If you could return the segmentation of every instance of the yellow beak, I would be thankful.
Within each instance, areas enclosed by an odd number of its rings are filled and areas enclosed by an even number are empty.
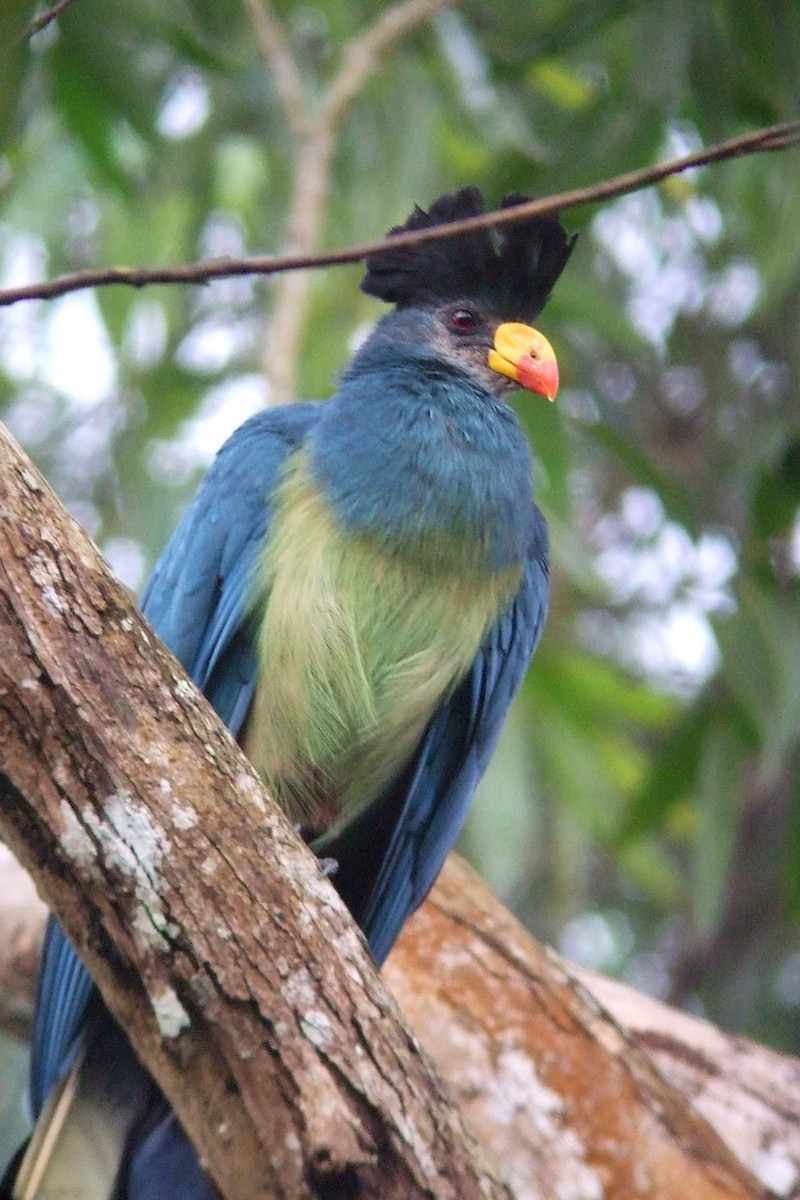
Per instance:
[[[488,363],[492,369],[514,380],[523,387],[554,401],[559,385],[559,374],[555,353],[546,338],[534,328],[520,323],[504,323],[497,328],[494,340],[494,348],[489,352]]]

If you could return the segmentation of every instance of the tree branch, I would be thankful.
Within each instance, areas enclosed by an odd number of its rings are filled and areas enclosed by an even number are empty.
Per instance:
[[[70,7],[74,0],[60,0],[55,5],[41,14],[30,23],[22,40],[26,40],[36,35],[48,26],[60,16],[66,9]]]
[[[551,1200],[566,1180],[574,1182],[576,1195],[601,1195],[610,1200],[716,1200],[721,1195],[761,1195],[759,1183],[780,1197],[796,1196],[800,1179],[800,1130],[794,1117],[800,1105],[800,1062],[714,1028],[709,1023],[669,1008],[622,985],[572,966],[534,942],[461,860],[452,855],[431,897],[405,929],[383,976],[487,1151],[491,1153],[516,1196]],[[17,889],[20,867],[1,861],[0,924],[9,891]],[[14,946],[0,938],[0,980],[9,975]],[[44,920],[40,904],[27,922],[36,943]],[[9,1027],[0,990],[0,1025],[19,1032],[18,1006]],[[28,962],[25,1001],[32,1003],[34,970]]]
[[[313,115],[307,97],[300,68],[291,51],[278,18],[268,0],[244,0],[254,27],[263,59],[268,71],[272,75],[290,129],[297,140],[307,136],[313,125]]]
[[[349,916],[316,862],[274,805],[222,724],[145,622],[94,548],[10,438],[1,438],[0,451],[0,829],[85,960],[114,1016],[166,1094],[226,1200],[329,1197],[347,1192],[376,1200],[405,1200],[418,1195],[500,1200],[509,1195],[483,1163],[475,1142],[398,1015]]]
[[[317,115],[313,117],[311,100],[303,99],[303,114],[300,120],[298,89],[302,90],[302,76],[289,51],[279,25],[268,6],[268,0],[246,0],[255,20],[267,65],[282,70],[287,77],[282,94],[287,121],[296,138],[296,163],[284,244],[286,254],[313,256],[321,246],[331,185],[332,166],[339,130],[351,105],[371,75],[378,69],[381,57],[397,41],[441,9],[451,5],[457,0],[410,0],[386,9],[370,28],[344,45],[340,68],[324,92]],[[270,401],[277,406],[295,399],[297,365],[311,293],[311,277],[306,273],[284,274],[276,287],[265,346],[264,369],[270,384]]]
[[[250,256],[237,259],[224,258],[165,268],[139,268],[117,267],[94,269],[63,275],[49,281],[0,290],[0,307],[28,300],[54,298],[70,292],[98,286],[125,285],[138,288],[158,284],[201,284],[217,278],[247,275],[268,275],[356,263],[390,245],[411,245],[453,236],[471,230],[510,223],[535,215],[548,215],[622,196],[691,169],[742,156],[789,148],[800,142],[800,120],[763,128],[682,157],[644,169],[627,173],[597,184],[570,190],[503,210],[438,226],[396,235],[389,243],[384,239],[314,255]]]
[[[385,978],[484,1145],[505,1168],[505,1177],[517,1195],[543,1200],[556,1196],[602,1196],[607,1200],[724,1200],[736,1197],[797,1196],[800,1179],[800,1137],[796,1117],[800,1095],[800,1064],[642,996],[625,987],[576,968],[534,941],[464,862],[451,855],[428,903],[411,919],[385,969]]]
[[[382,57],[389,48],[438,12],[455,4],[457,0],[407,0],[386,10],[370,28],[347,44],[344,49],[344,63],[327,91],[322,107],[323,121],[332,132],[337,129],[350,106],[368,79],[377,72]]]

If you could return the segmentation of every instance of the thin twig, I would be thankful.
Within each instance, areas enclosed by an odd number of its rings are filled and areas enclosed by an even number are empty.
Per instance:
[[[69,7],[75,0],[60,0],[53,7],[43,13],[29,24],[24,36],[24,41],[40,32],[49,25]]]
[[[621,175],[597,184],[571,190],[502,210],[434,227],[396,235],[389,241],[384,239],[315,255],[253,256],[236,259],[217,259],[166,268],[133,268],[117,267],[88,270],[61,276],[49,281],[0,291],[0,307],[26,300],[51,298],[89,287],[121,284],[136,287],[158,284],[187,284],[204,283],[213,279],[251,274],[268,275],[294,270],[304,270],[359,262],[391,245],[412,245],[448,237],[480,228],[505,224],[536,215],[550,215],[576,207],[616,198],[690,169],[741,156],[787,148],[800,142],[800,120],[764,128],[673,160]]]

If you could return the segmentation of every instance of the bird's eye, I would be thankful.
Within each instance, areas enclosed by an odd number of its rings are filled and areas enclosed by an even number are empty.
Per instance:
[[[467,308],[460,308],[453,311],[450,316],[451,327],[460,332],[468,332],[472,330],[477,326],[479,319],[476,312]]]

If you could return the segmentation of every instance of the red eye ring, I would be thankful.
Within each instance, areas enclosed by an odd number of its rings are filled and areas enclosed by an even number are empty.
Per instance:
[[[473,310],[466,308],[459,308],[452,312],[450,318],[451,326],[459,332],[468,332],[474,329],[478,323],[478,316]]]

